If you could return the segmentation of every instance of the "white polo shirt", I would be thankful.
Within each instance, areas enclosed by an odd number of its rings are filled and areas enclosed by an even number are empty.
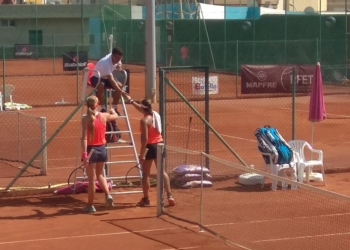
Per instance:
[[[117,64],[121,64],[121,61],[120,61],[115,65],[113,65],[111,55],[113,54],[109,53],[111,54],[108,54],[104,57],[99,60],[96,64],[94,69],[98,71],[99,71],[101,79],[102,78],[107,78],[107,76],[111,74],[116,68],[116,66]],[[93,71],[93,76],[98,76],[97,72]]]

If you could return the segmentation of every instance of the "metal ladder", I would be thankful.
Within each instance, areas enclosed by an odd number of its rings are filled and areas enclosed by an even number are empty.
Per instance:
[[[128,165],[132,164],[132,166],[139,164],[139,160],[134,139],[127,110],[126,105],[122,96],[121,97],[121,102],[123,115],[119,116],[118,120],[125,119],[126,123],[127,130],[110,132],[106,132],[106,134],[128,134],[130,140],[128,141],[120,139],[116,142],[112,143],[107,143],[106,147],[107,149],[107,155],[109,160],[105,163],[104,174],[107,180],[111,182],[113,187],[120,187],[113,183],[113,180],[125,180],[126,176],[110,176],[110,169],[112,165],[119,165],[123,164]],[[112,149],[121,149],[125,148],[132,149],[133,153],[133,159],[129,160],[119,161],[112,161]],[[88,85],[88,77],[89,71],[96,71],[86,68],[85,67],[83,78],[83,86],[81,100],[86,101],[86,92]],[[117,192],[113,192],[113,189],[110,193],[111,195],[126,194],[142,193],[142,190],[123,191]],[[141,188],[142,171],[137,167],[139,175],[131,176],[127,177],[129,179],[140,179],[140,186]],[[106,104],[109,100],[110,94],[112,95],[113,89],[109,90],[106,90],[105,95]],[[76,175],[75,182],[79,179],[84,178]],[[84,108],[83,106],[81,118],[84,116]],[[108,106],[106,105],[106,109]]]
[[[131,166],[139,165],[139,158],[137,152],[135,143],[126,106],[123,96],[121,96],[121,100],[122,110],[123,115],[119,116],[119,119],[125,119],[127,130],[123,130],[112,132],[106,132],[106,134],[129,134],[129,141],[124,140],[119,138],[118,142],[111,143],[107,143],[107,154],[109,159],[105,165],[106,179],[111,181],[116,180],[125,180],[126,176],[110,176],[110,167],[113,165],[122,165],[120,164],[129,165],[133,164]],[[130,160],[112,161],[112,149],[123,149],[127,148],[132,149],[134,158]],[[139,175],[130,176],[126,177],[129,179],[140,179],[141,184],[142,174],[141,170],[137,167]],[[139,193],[143,191],[141,190],[133,191],[115,192],[111,192],[111,194],[124,194]],[[106,90],[107,96],[105,93],[106,99],[106,108],[108,100],[111,96],[114,90]],[[114,187],[118,187],[117,185],[113,185]],[[110,103],[113,102],[109,99]]]

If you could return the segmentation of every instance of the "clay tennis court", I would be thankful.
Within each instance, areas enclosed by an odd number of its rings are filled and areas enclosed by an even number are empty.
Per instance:
[[[226,249],[226,244],[207,233],[198,233],[198,226],[192,224],[194,218],[198,218],[199,188],[188,190],[173,190],[178,203],[175,207],[167,210],[170,216],[155,217],[155,206],[144,209],[133,206],[139,200],[139,195],[124,195],[116,196],[117,208],[113,211],[104,211],[102,195],[98,195],[100,212],[94,215],[81,214],[81,208],[87,194],[66,196],[48,196],[5,198],[1,199],[6,207],[1,207],[2,214],[0,218],[5,222],[0,244],[9,249],[17,249],[25,246],[28,249],[59,249],[67,247],[76,247],[117,246],[131,249]],[[303,207],[303,202],[314,197],[301,192],[300,199],[289,208],[288,196],[271,192],[248,191],[231,180],[215,184],[213,188],[206,189],[204,199],[205,224],[208,230],[216,226],[221,235],[228,237],[234,234],[243,246],[257,246],[261,249],[280,247],[295,249],[309,239],[297,234],[299,228],[308,227],[309,236],[319,240],[319,230],[328,230],[331,222],[334,233],[330,242],[325,236],[315,246],[329,248],[334,239],[341,236],[341,240],[349,240],[340,220],[347,221],[349,211],[333,209],[336,204],[327,206],[321,211],[327,214],[339,213],[340,215],[335,222],[325,220],[322,224],[315,226],[315,218],[309,225],[301,218],[314,218],[312,214],[317,207]],[[253,164],[258,168],[262,167],[262,158],[256,148],[254,129],[267,124],[278,128],[285,139],[291,139],[291,98],[227,99],[212,101],[210,105],[210,123],[248,164]],[[47,76],[12,76],[16,87],[14,94],[14,102],[33,102],[34,108],[22,112],[38,116],[45,116],[47,121],[47,137],[54,133],[63,120],[74,110],[74,106],[54,106],[63,96],[65,101],[73,102],[79,99],[76,76],[62,74]],[[346,151],[347,135],[348,95],[327,95],[326,100],[326,110],[333,118],[315,125],[314,147],[324,150],[325,166],[329,169],[346,168],[348,160]],[[49,181],[52,185],[64,183],[75,166],[78,149],[80,112],[78,112],[48,147],[48,176],[22,177],[16,183],[16,187],[47,187]],[[188,128],[188,118],[192,115],[194,124],[189,143],[187,148],[197,150],[203,143],[203,125],[183,103],[169,103],[166,110],[172,114],[166,124],[170,134],[167,139],[185,147]],[[297,97],[296,135],[309,141],[311,134],[311,125],[308,121],[308,97]],[[144,73],[131,71],[131,96],[135,99],[141,99],[144,94]],[[216,138],[211,135],[210,152],[217,157],[227,158],[228,152]],[[140,115],[127,106],[137,147],[139,134],[138,127]],[[348,182],[347,174],[338,174],[327,179],[327,188],[338,191],[332,183]],[[223,91],[233,89],[234,77],[225,76],[219,80]],[[269,209],[269,203],[285,206],[284,212]],[[36,230],[15,227],[16,219]],[[0,178],[0,187],[5,187],[12,177]],[[121,168],[112,174],[123,175],[128,168]],[[331,202],[323,197],[315,197],[315,202]],[[263,219],[262,223],[255,222],[254,213],[258,214]],[[274,227],[275,216],[285,220]],[[52,65],[44,62],[39,68],[47,67],[51,69]],[[120,152],[120,157],[131,156],[126,152]],[[155,188],[152,188],[152,201],[155,201]],[[230,197],[226,205],[222,207],[225,197]],[[193,218],[185,223],[178,219]],[[8,63],[6,67],[16,72],[18,65],[13,70]],[[0,167],[6,171],[9,167],[2,164]],[[288,237],[293,241],[279,240]],[[295,224],[289,225],[291,220],[296,220]],[[53,106],[42,108],[49,103]],[[29,65],[24,61],[23,68]],[[277,238],[271,241],[272,235]],[[225,211],[224,215],[217,211]],[[336,231],[337,227],[344,231]],[[231,170],[220,169],[224,172]]]

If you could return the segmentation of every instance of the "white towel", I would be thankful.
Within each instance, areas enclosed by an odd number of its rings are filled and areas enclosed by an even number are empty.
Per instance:
[[[157,112],[153,111],[153,127],[157,129],[159,133],[162,133],[161,119],[159,114]]]

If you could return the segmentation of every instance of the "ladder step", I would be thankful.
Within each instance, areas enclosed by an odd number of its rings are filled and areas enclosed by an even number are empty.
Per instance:
[[[105,148],[110,149],[125,148],[133,148],[133,146],[131,145],[127,146],[108,146]]]
[[[128,133],[132,133],[129,131],[114,131],[112,132],[105,132],[105,134],[117,134]]]
[[[117,195],[128,194],[132,194],[141,193],[144,191],[140,190],[142,191],[129,191],[115,192],[110,192],[111,195]]]
[[[132,142],[130,141],[122,140],[124,139],[120,139],[116,142],[109,142],[106,144],[128,144],[132,145]]]
[[[116,177],[106,177],[107,180],[125,180],[126,178],[126,176],[120,176]],[[127,178],[128,180],[133,179],[139,179],[142,177],[140,176],[128,176]]]
[[[118,164],[133,163],[139,163],[135,160],[130,160],[128,161],[118,161],[110,162],[106,162],[106,164]]]

